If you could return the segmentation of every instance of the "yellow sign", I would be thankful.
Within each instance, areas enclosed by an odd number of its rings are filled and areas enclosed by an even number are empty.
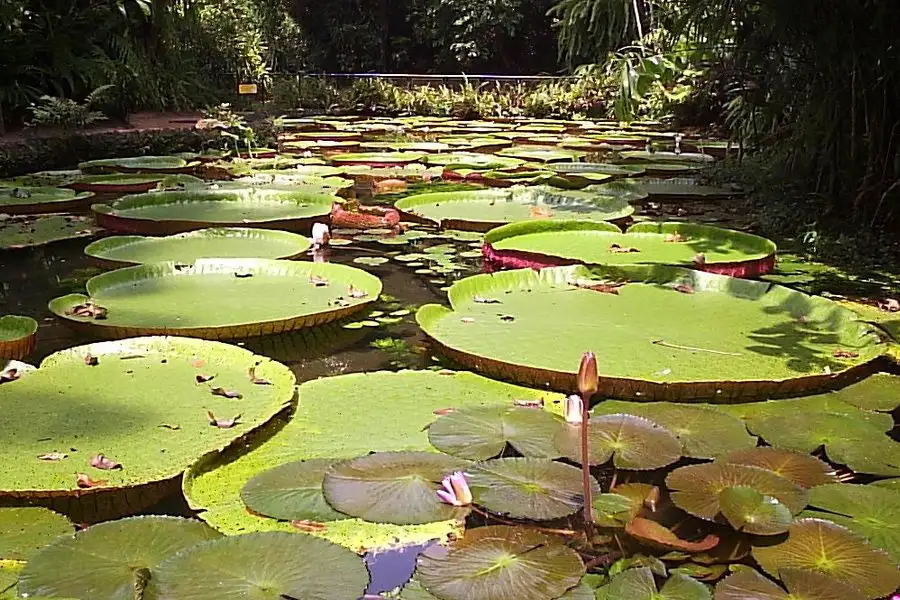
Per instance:
[[[239,84],[238,94],[243,95],[250,95],[258,93],[258,88],[257,84]]]

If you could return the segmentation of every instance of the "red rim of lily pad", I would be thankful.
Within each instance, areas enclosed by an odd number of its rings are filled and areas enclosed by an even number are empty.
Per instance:
[[[20,360],[33,352],[36,345],[38,322],[31,317],[12,315],[0,316],[0,334],[4,334],[0,338],[0,358],[8,360]]]
[[[573,229],[618,232],[618,228],[602,222],[554,221],[531,221],[510,224],[490,231],[482,248],[484,258],[490,269],[514,269],[529,268],[538,270],[549,267],[588,264],[583,261],[530,251],[495,248],[493,244],[503,239],[530,232],[564,231]],[[697,263],[679,265],[721,275],[742,278],[755,278],[768,274],[775,269],[777,248],[774,243],[752,234],[705,225],[685,223],[655,223],[645,222],[629,227],[624,233],[645,233],[678,234],[682,231],[711,232],[758,239],[761,243],[769,242],[768,253],[764,256],[747,260]]]

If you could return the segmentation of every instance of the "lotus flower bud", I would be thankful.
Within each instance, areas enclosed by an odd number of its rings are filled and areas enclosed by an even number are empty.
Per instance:
[[[312,242],[314,246],[319,247],[327,245],[330,238],[330,231],[328,225],[321,223],[315,223],[312,228]]]
[[[446,503],[455,506],[466,506],[472,503],[473,497],[465,476],[464,472],[456,472],[443,479],[442,483],[443,489],[436,491],[439,498]]]
[[[581,424],[583,421],[583,401],[580,395],[574,394],[567,397],[565,407],[565,419],[568,424]]]
[[[593,352],[585,352],[582,358],[577,378],[577,388],[580,394],[584,397],[589,397],[596,393],[598,389],[598,370],[596,358]]]

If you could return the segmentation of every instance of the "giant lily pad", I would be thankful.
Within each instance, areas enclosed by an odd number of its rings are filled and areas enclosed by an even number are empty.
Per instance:
[[[0,221],[0,248],[7,249],[18,249],[43,245],[58,241],[96,236],[102,229],[96,226],[92,218],[81,216],[60,214],[56,215],[28,216],[14,217]]]
[[[424,162],[429,165],[440,166],[451,171],[464,169],[481,170],[509,169],[522,166],[526,161],[516,158],[477,153],[449,153],[445,154],[430,155],[424,158]]]
[[[669,223],[639,223],[624,233],[606,224],[588,221],[553,221],[545,220],[513,223],[490,231],[485,238],[484,254],[493,262],[512,267],[531,266],[537,268],[567,264],[618,265],[659,263],[684,266],[734,276],[758,276],[774,269],[776,246],[772,241],[751,234],[704,225]]]
[[[662,266],[613,269],[593,269],[577,266],[549,268],[541,271],[519,270],[469,277],[454,284],[448,292],[451,308],[430,304],[418,309],[417,321],[442,352],[468,366],[488,374],[565,391],[573,390],[582,353],[591,349],[603,358],[599,364],[601,393],[608,397],[655,399],[709,398],[719,402],[740,397],[791,393],[838,386],[858,372],[867,372],[882,349],[874,331],[853,313],[824,298],[808,296],[781,286]],[[804,438],[811,431],[807,424],[793,425]],[[566,340],[559,344],[546,344],[547,339]],[[616,280],[632,281],[617,287]],[[487,298],[500,303],[484,303]]]
[[[160,564],[152,584],[152,597],[161,600],[237,600],[241,599],[272,600],[296,599],[311,600],[355,600],[361,596],[368,581],[368,573],[361,559],[351,551],[326,541],[309,536],[272,532],[264,532],[246,535],[227,537],[193,546]]]
[[[0,508],[0,560],[26,561],[37,551],[61,536],[73,533],[74,525],[66,517],[47,509],[39,507],[23,507],[21,508]]]
[[[172,517],[152,516],[132,518],[98,524],[73,535],[59,538],[55,542],[33,556],[19,578],[19,593],[24,597],[54,596],[103,600],[122,600],[135,597],[143,598],[142,592],[156,577],[158,564],[180,551],[202,542],[220,537],[219,533],[200,522]]]
[[[476,503],[493,512],[526,519],[545,520],[565,517],[581,509],[584,504],[581,469],[569,465],[545,459],[527,458],[500,458],[479,463],[468,469],[468,479]],[[593,494],[600,494],[600,488],[592,477]]]
[[[138,157],[117,158],[94,160],[80,163],[78,166],[81,171],[88,174],[97,174],[117,172],[126,173],[183,173],[192,170],[194,166],[182,158],[171,156],[142,156]]]
[[[416,577],[426,590],[443,600],[550,600],[561,597],[568,589],[577,585],[585,569],[577,553],[556,538],[532,530],[507,526],[486,526],[469,532],[451,546],[449,553],[442,552],[438,549],[428,550],[420,557]]]
[[[736,450],[717,460],[721,462],[754,466],[770,470],[804,488],[810,488],[830,483],[836,483],[837,479],[834,470],[826,463],[808,454],[766,446]]]
[[[668,162],[679,163],[689,163],[710,164],[716,161],[715,157],[706,154],[698,153],[680,153],[664,151],[624,151],[619,153],[621,158],[628,161],[638,161],[654,163],[664,163]]]
[[[108,174],[104,175],[90,175],[83,177],[68,185],[71,189],[81,192],[108,193],[138,193],[147,192],[156,188],[168,175],[162,174]]]
[[[723,509],[722,493],[731,488],[748,488],[776,500],[787,508],[792,515],[800,512],[809,500],[807,491],[775,473],[766,469],[752,466],[716,462],[704,464],[680,467],[669,474],[666,479],[667,486],[671,491],[671,498],[676,505],[690,514],[706,520],[714,520]],[[742,498],[733,498],[735,504]]]
[[[748,433],[743,422],[734,417],[713,408],[673,403],[654,403],[607,401],[599,404],[594,410],[595,415],[604,414],[625,413],[646,418],[662,426],[677,437],[682,445],[681,455],[692,458],[712,459],[736,451],[755,447],[757,439]]]
[[[87,207],[88,200],[95,195],[90,192],[78,192],[66,188],[44,187],[20,187],[6,188],[0,187],[0,213],[16,215],[24,214],[48,213],[69,211]]]
[[[610,583],[596,590],[596,600],[711,600],[711,595],[708,589],[701,583],[685,575],[678,573],[673,574],[658,591],[652,571],[648,566],[633,569],[629,569],[615,576]]]
[[[588,153],[574,150],[554,149],[545,149],[526,146],[521,147],[513,147],[504,149],[497,152],[497,156],[510,157],[532,162],[552,163],[563,162],[576,162],[582,160]]]
[[[14,315],[5,315],[0,318],[0,358],[6,359],[19,360],[27,356],[33,352],[36,344],[36,336],[38,329],[38,322],[31,317]]]
[[[216,339],[238,339],[285,332],[318,325],[340,319],[361,309],[378,298],[382,288],[380,280],[360,269],[332,263],[306,263],[259,259],[199,259],[190,264],[163,262],[124,268],[92,277],[86,284],[88,295],[72,294],[51,300],[50,310],[73,326],[112,338],[146,334],[173,334]],[[90,302],[107,310],[102,318],[78,312],[78,307]]]
[[[553,444],[553,437],[561,426],[561,419],[545,411],[507,405],[501,406],[476,407],[456,410],[440,418],[429,427],[428,433],[429,441],[438,449],[449,454],[467,459],[480,460],[491,458],[501,454],[509,442],[524,457],[555,458],[560,455]]]
[[[92,344],[64,350],[47,357],[37,370],[20,379],[0,386],[5,415],[0,425],[7,465],[0,477],[0,497],[51,505],[82,520],[132,513],[153,502],[193,461],[222,449],[269,420],[290,404],[294,391],[294,376],[288,368],[235,346],[191,339],[158,337]],[[247,373],[252,366],[256,377],[267,379],[272,385],[254,385]],[[209,411],[222,423],[240,415],[234,422],[212,426]],[[93,467],[95,461],[105,468]]]
[[[83,252],[89,256],[102,262],[118,266],[170,261],[186,263],[203,258],[260,258],[283,259],[295,258],[306,252],[311,245],[307,237],[283,231],[245,228],[214,228],[187,232],[166,237],[118,236],[108,237],[88,245]]]
[[[639,165],[621,165],[602,163],[553,163],[543,166],[548,170],[556,173],[564,180],[573,185],[582,186],[596,184],[613,178],[630,177],[636,177],[644,174],[644,169]]]
[[[289,524],[254,516],[246,511],[239,494],[250,477],[284,463],[317,458],[340,459],[353,458],[371,452],[431,450],[426,427],[435,419],[434,411],[455,407],[459,409],[484,405],[512,404],[515,399],[534,400],[542,398],[549,404],[561,396],[496,382],[470,373],[442,374],[430,371],[406,371],[346,375],[310,381],[300,387],[301,401],[293,418],[266,441],[237,456],[203,462],[192,468],[185,479],[185,492],[191,504],[205,521],[226,533],[266,530],[293,531]],[[312,533],[352,548],[379,548],[395,544],[396,537],[405,543],[419,543],[445,536],[459,527],[454,520],[416,526],[402,526],[368,523],[353,518],[326,522],[326,529]]]
[[[811,491],[809,503],[812,509],[804,513],[810,516],[825,518],[866,537],[872,545],[888,552],[895,563],[900,564],[900,492],[869,485],[830,484],[819,486]]]
[[[857,588],[838,579],[812,570],[788,568],[779,570],[779,574],[785,585],[787,592],[752,568],[739,570],[718,583],[715,589],[715,600],[865,600],[866,596]]]
[[[588,462],[592,465],[602,464],[612,459],[614,466],[618,468],[640,470],[650,470],[663,467],[676,461],[681,457],[681,444],[668,430],[644,418],[621,414],[593,416],[588,423]],[[578,462],[583,461],[580,444],[581,426],[567,425],[559,430],[554,440],[557,449],[565,456]]]
[[[152,193],[126,196],[107,204],[94,204],[92,209],[101,225],[116,231],[141,234],[158,234],[175,233],[213,226],[250,226],[297,230],[308,230],[314,220],[327,218],[336,198],[326,193],[298,192],[289,188],[254,188],[215,190],[192,190]]]
[[[347,165],[366,165],[376,167],[386,167],[403,165],[418,162],[427,155],[423,152],[375,152],[347,153],[337,154],[330,157],[331,163],[336,166]]]
[[[767,573],[777,577],[782,569],[793,568],[819,572],[859,588],[868,598],[880,598],[894,592],[900,585],[900,570],[897,565],[886,553],[871,546],[861,537],[840,525],[822,519],[807,518],[798,520],[790,527],[787,540],[779,544],[754,548],[752,553],[754,558]]]
[[[507,223],[538,219],[552,219],[621,220],[631,215],[634,210],[624,199],[579,191],[562,191],[551,188],[529,187],[515,187],[504,190],[482,190],[430,193],[405,197],[394,204],[396,208],[412,217],[447,228],[468,230],[485,231]]]

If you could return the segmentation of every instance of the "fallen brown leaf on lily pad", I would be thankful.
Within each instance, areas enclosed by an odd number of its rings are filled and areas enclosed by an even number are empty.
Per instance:
[[[234,417],[230,419],[220,419],[216,417],[212,411],[207,411],[208,416],[210,425],[217,427],[221,429],[229,429],[233,427],[237,424],[239,419],[241,415],[239,414]]]
[[[327,526],[325,524],[318,522],[306,520],[291,520],[291,526],[301,531],[308,532],[321,532],[327,530]]]
[[[214,395],[223,397],[231,399],[241,399],[243,398],[242,394],[235,390],[226,389],[222,387],[216,387],[211,389],[211,393]]]
[[[664,242],[669,243],[679,243],[684,242],[689,239],[678,233],[670,233],[665,236]]]
[[[84,356],[84,364],[88,366],[97,366],[99,363],[99,359],[91,354],[89,353]]]
[[[624,283],[618,282],[597,281],[591,280],[577,280],[569,283],[578,288],[593,291],[618,295],[619,293],[619,288],[623,287]]]
[[[695,291],[694,287],[688,284],[679,284],[675,286],[674,285],[673,289],[681,293],[688,294],[695,294]]]
[[[196,359],[191,362],[192,367],[196,368],[200,368],[204,367],[207,363],[208,362],[202,359]]]
[[[79,488],[85,489],[103,486],[107,484],[107,480],[94,480],[88,475],[84,473],[78,473],[76,483]]]
[[[49,462],[57,462],[66,459],[69,455],[65,453],[54,452],[38,455],[38,459]]]
[[[839,348],[833,351],[833,356],[836,358],[840,358],[849,359],[856,358],[859,356],[859,352]]]
[[[352,298],[358,299],[367,297],[368,293],[362,290],[358,289],[351,285],[350,285],[348,289],[348,295]]]
[[[87,300],[86,302],[74,306],[65,312],[66,315],[101,320],[106,319],[108,314],[108,309],[98,305],[92,300]]]
[[[317,287],[324,287],[329,285],[329,281],[327,278],[319,276],[311,275],[309,279],[310,283]]]
[[[123,469],[121,463],[111,459],[102,454],[92,457],[90,463],[92,467],[103,470]]]
[[[549,218],[553,216],[552,211],[548,209],[543,207],[536,206],[531,208],[530,212],[530,216],[536,218]]]
[[[252,366],[248,371],[248,375],[251,382],[256,385],[272,385],[271,381],[264,378],[258,377],[256,374],[256,366]]]
[[[609,252],[614,253],[638,253],[641,251],[634,247],[624,247],[618,244],[614,243],[609,246]]]
[[[195,379],[197,384],[201,384],[209,381],[215,378],[215,375],[200,374],[196,374]]]
[[[518,399],[514,400],[514,405],[518,407],[531,408],[542,408],[544,405],[544,400],[545,399],[541,398],[536,400],[524,400]]]
[[[448,407],[448,408],[437,409],[433,410],[433,414],[437,415],[442,416],[453,413],[456,409],[452,407]]]

